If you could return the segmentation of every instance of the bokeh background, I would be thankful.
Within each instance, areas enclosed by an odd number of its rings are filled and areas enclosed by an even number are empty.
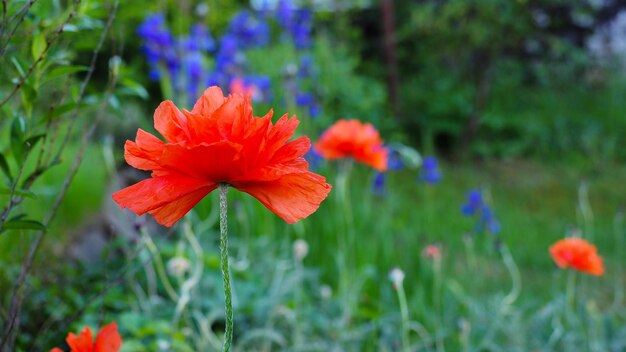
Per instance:
[[[300,0],[115,1],[111,0],[13,0],[0,3],[0,166],[3,181],[0,192],[0,351],[41,351],[63,345],[67,333],[116,321],[124,340],[123,351],[219,351],[224,325],[219,250],[217,194],[208,195],[183,221],[171,229],[160,227],[149,217],[139,217],[111,202],[111,193],[149,176],[125,165],[122,146],[140,128],[154,133],[152,114],[160,102],[168,98],[188,110],[207,86],[218,85],[226,92],[241,91],[252,94],[255,115],[295,113],[301,123],[296,133],[314,140],[339,118],[355,118],[375,125],[390,151],[389,170],[383,174],[357,162],[347,172],[345,164],[326,161],[312,150],[306,157],[312,169],[336,187],[315,215],[289,226],[249,196],[231,190],[230,221],[235,313],[235,349],[242,351],[626,351],[626,324],[624,252],[626,188],[626,3],[615,0]],[[558,269],[548,254],[549,245],[566,236],[580,236],[595,244],[604,259],[606,273],[598,278]],[[388,277],[394,267],[405,274],[401,291]],[[336,193],[338,181],[345,191]]]

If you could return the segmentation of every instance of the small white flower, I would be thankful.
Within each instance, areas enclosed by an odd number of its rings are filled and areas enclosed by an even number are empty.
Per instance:
[[[197,5],[195,9],[197,17],[198,16],[205,16],[208,14],[209,10],[209,5],[205,3],[201,3]]]
[[[296,260],[301,261],[307,256],[309,249],[308,243],[305,240],[299,239],[293,243],[293,250],[294,256]]]
[[[163,339],[159,339],[157,342],[158,349],[161,351],[169,351],[171,346],[169,342]]]
[[[389,274],[389,278],[393,284],[396,289],[400,287],[402,284],[405,277],[404,273],[400,268],[396,267],[391,270]]]
[[[172,257],[167,263],[167,270],[170,275],[177,276],[181,276],[187,272],[190,268],[190,264],[189,260],[183,257]]]
[[[326,285],[322,285],[320,288],[320,294],[322,298],[326,300],[331,298],[332,294],[332,289],[330,286]]]

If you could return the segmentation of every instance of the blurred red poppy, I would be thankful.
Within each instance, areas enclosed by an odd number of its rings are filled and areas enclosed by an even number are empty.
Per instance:
[[[325,158],[331,160],[351,157],[380,171],[385,171],[387,168],[387,150],[383,147],[383,142],[377,130],[369,123],[362,123],[358,120],[354,119],[346,120],[343,119],[338,121],[326,130],[315,144],[315,150]]]
[[[122,340],[117,330],[117,325],[113,322],[102,328],[96,337],[95,343],[94,341],[92,331],[87,325],[82,332],[77,336],[73,333],[69,333],[66,339],[66,341],[70,348],[70,352],[118,352],[120,349],[122,344]],[[49,352],[64,352],[59,348],[54,348]]]
[[[595,246],[580,238],[566,238],[559,241],[552,245],[549,250],[552,257],[556,263],[561,268],[570,268],[593,275],[598,276],[602,275],[604,272],[602,257],[597,254],[597,251]]]
[[[180,219],[210,192],[223,183],[253,196],[269,209],[289,223],[294,223],[313,213],[327,196],[331,189],[325,178],[308,170],[308,164],[302,156],[310,149],[310,140],[303,136],[289,142],[299,122],[295,117],[289,118],[286,113],[273,125],[271,121],[272,111],[260,118],[253,116],[250,97],[236,94],[225,97],[219,87],[210,87],[204,92],[191,111],[181,111],[170,101],[162,102],[154,113],[155,129],[165,138],[165,142],[151,134],[139,129],[135,141],[127,141],[125,147],[125,159],[132,166],[139,169],[152,171],[152,177],[114,193],[112,197],[123,208],[128,208],[138,215],[151,213],[160,224],[170,227]]]
[[[258,94],[258,89],[253,85],[246,85],[242,79],[236,78],[231,80],[230,85],[230,92],[234,94],[240,94],[246,96],[250,96],[254,101]]]

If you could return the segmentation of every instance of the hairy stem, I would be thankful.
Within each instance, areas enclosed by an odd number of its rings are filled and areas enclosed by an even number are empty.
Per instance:
[[[229,351],[232,342],[233,328],[233,318],[232,299],[230,282],[229,263],[228,249],[227,206],[227,198],[228,184],[220,184],[219,188],[220,196],[220,236],[221,258],[221,267],[223,278],[225,298],[225,305],[226,319],[224,341],[222,351],[225,352]]]
[[[397,293],[400,307],[401,318],[402,328],[402,348],[403,352],[407,352],[410,351],[409,328],[409,319],[408,306],[406,297],[404,289],[401,282],[396,288]]]

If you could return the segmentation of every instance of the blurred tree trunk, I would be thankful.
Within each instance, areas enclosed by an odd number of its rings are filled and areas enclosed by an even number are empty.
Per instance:
[[[490,73],[491,69],[491,59],[488,54],[478,54],[476,74],[474,80],[475,89],[476,93],[474,102],[474,106],[461,137],[461,143],[458,150],[463,158],[470,150],[470,146],[479,130],[481,120],[481,116],[487,104],[490,93],[491,83],[491,77]]]
[[[399,116],[400,110],[398,93],[399,89],[398,66],[396,52],[394,12],[393,0],[381,0],[381,9],[383,17],[383,43],[385,55],[388,91],[392,112],[395,117]]]

